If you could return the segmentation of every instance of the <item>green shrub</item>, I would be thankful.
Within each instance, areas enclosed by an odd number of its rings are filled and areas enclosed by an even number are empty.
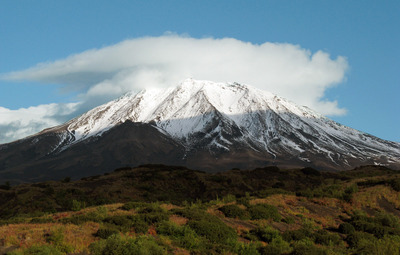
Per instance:
[[[59,229],[49,233],[46,237],[46,242],[50,243],[52,246],[54,248],[59,251],[63,253],[69,253],[73,251],[73,248],[70,246],[64,243],[64,234],[61,229]]]
[[[357,184],[352,184],[351,186],[347,187],[344,191],[342,195],[342,199],[346,201],[347,202],[351,202],[351,200],[353,196],[353,194],[357,192],[358,191],[358,187]]]
[[[40,224],[47,223],[55,222],[55,220],[53,218],[49,217],[39,217],[37,218],[32,218],[30,221],[30,223],[36,223]]]
[[[258,250],[258,245],[257,245],[253,243],[246,243],[236,242],[234,249],[235,253],[239,255],[258,255],[260,254]]]
[[[324,249],[316,246],[315,245],[310,239],[304,239],[302,240],[301,240],[294,242],[293,247],[293,252],[290,254],[299,255],[326,255],[327,253]]]
[[[384,238],[380,239],[375,238],[371,235],[365,234],[367,233],[362,233],[358,239],[357,242],[352,245],[355,254],[373,254],[392,255],[396,255],[400,254],[400,236],[385,236]]]
[[[172,222],[168,221],[164,221],[159,224],[158,225],[156,229],[158,234],[175,237],[181,237],[183,234],[183,227],[176,224]]]
[[[85,208],[86,207],[86,203],[84,202],[79,201],[75,200],[72,200],[72,204],[70,209],[73,211],[80,211],[80,210]]]
[[[373,242],[365,243],[366,244],[365,248],[361,246],[362,247],[358,247],[358,251],[360,255],[361,254],[360,250],[365,250],[371,254],[400,255],[400,236],[385,236],[384,238],[380,239],[375,239]]]
[[[99,228],[95,234],[95,236],[99,237],[103,239],[106,239],[111,236],[119,233],[118,229],[112,228],[108,227],[110,228],[101,227],[103,228]]]
[[[398,192],[400,191],[400,178],[396,178],[398,179],[395,179],[390,182],[390,187],[391,185],[392,189]]]
[[[345,234],[351,234],[355,232],[355,230],[354,226],[349,223],[345,222],[341,224],[340,224],[338,229],[340,233]]]
[[[229,194],[225,196],[222,198],[222,201],[225,203],[230,203],[236,201],[236,196],[231,194]]]
[[[283,240],[281,236],[274,238],[266,247],[262,247],[260,250],[259,248],[260,254],[264,255],[272,255],[289,254],[292,250],[289,243],[284,240]]]
[[[353,248],[361,246],[366,242],[373,242],[375,239],[373,235],[368,233],[356,231],[348,235],[345,239],[349,246]]]
[[[271,205],[265,204],[256,204],[258,205],[253,205],[249,207],[249,213],[252,220],[265,219],[271,219],[275,221],[279,221],[281,220],[281,216],[278,211],[276,207]]]
[[[167,254],[166,249],[158,244],[152,237],[148,236],[140,236],[136,238],[121,237],[120,235],[113,235],[105,240],[101,240],[97,242],[91,244],[89,247],[91,254],[96,255],[114,255],[118,254],[131,255],[159,255]]]
[[[251,206],[250,205],[250,198],[248,197],[241,197],[236,199],[237,204],[241,204],[247,207]]]
[[[179,246],[190,250],[198,248],[201,244],[201,240],[194,230],[187,226],[180,226],[172,222],[168,221],[165,221],[160,223],[157,227],[157,233],[161,235],[165,235],[171,237]]]
[[[215,243],[219,243],[223,244],[228,242],[231,238],[232,239],[238,238],[237,237],[235,230],[223,223],[218,217],[207,214],[202,214],[201,216],[195,215],[198,217],[189,219],[188,224],[197,234],[206,238],[210,241]]]
[[[392,228],[400,228],[400,225],[399,218],[395,216],[392,214],[384,212],[381,212],[377,214],[375,218],[377,222],[378,222],[383,226],[389,227]]]
[[[308,198],[312,198],[314,197],[314,193],[311,189],[307,188],[308,189],[296,191],[296,196],[299,196]],[[321,191],[321,196],[323,196],[323,194]],[[318,194],[317,196],[319,196]]]
[[[145,207],[149,204],[142,202],[128,202],[124,204],[121,208],[121,209],[125,210],[129,210],[141,208]]]
[[[292,194],[291,192],[275,186],[276,187],[266,189],[259,191],[256,193],[257,197],[263,198],[276,194]]]
[[[46,245],[34,245],[29,248],[25,250],[24,250],[22,254],[27,255],[59,255],[66,254],[55,247],[52,245],[44,244]],[[11,255],[13,252],[9,253],[6,253]],[[19,253],[15,253],[13,254],[18,254]]]
[[[301,228],[301,229],[289,231],[284,232],[282,236],[283,236],[284,240],[289,242],[293,241],[297,241],[313,237],[313,233],[310,228]]]
[[[146,233],[148,231],[149,225],[149,224],[141,219],[141,217],[136,217],[133,222],[133,226],[135,233],[142,234]]]
[[[222,206],[219,210],[224,213],[225,216],[231,218],[239,218],[244,219],[248,217],[247,211],[243,209],[236,205],[232,204],[233,205],[228,205]]]
[[[269,226],[265,226],[267,227],[258,228],[250,231],[250,233],[254,233],[255,237],[256,235],[259,241],[260,240],[268,243],[277,238],[281,236],[279,231]]]
[[[201,246],[202,242],[201,238],[197,235],[195,231],[190,228],[186,226],[184,226],[183,229],[183,236],[179,238],[178,242],[181,247],[191,250],[199,248]]]
[[[122,232],[127,232],[132,228],[134,224],[134,220],[132,216],[128,215],[114,215],[116,216],[111,216],[104,219],[104,222],[109,224],[114,225]]]
[[[282,221],[288,224],[294,224],[295,223],[295,219],[293,217],[289,216],[287,216],[287,217],[282,219]]]
[[[203,210],[196,208],[189,208],[187,207],[183,209],[176,209],[172,210],[172,213],[183,216],[183,217],[188,218],[194,220],[198,220],[208,216],[206,215],[208,215],[205,210]]]
[[[335,233],[329,233],[328,231],[324,230],[320,230],[314,233],[315,243],[330,246],[335,245],[339,245],[341,241],[341,239],[339,235]]]
[[[166,221],[170,218],[169,217],[170,213],[158,205],[152,204],[149,205],[138,210],[138,214],[141,219],[149,224],[155,224],[159,222]]]
[[[352,224],[355,228],[356,230],[369,233],[374,235],[379,238],[381,238],[387,234],[388,234],[388,228],[385,227],[380,225],[375,222],[368,222],[360,220],[356,220],[358,221],[353,221]]]
[[[104,206],[100,206],[96,208],[96,211],[89,213],[89,215],[93,215],[93,217],[95,216],[99,218],[103,218],[107,217],[108,213],[108,209]]]

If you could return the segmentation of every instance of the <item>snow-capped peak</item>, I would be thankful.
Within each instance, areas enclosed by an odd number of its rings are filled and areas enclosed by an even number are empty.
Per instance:
[[[400,148],[399,144],[382,140],[336,123],[306,107],[296,105],[285,99],[268,92],[260,90],[251,86],[234,83],[220,83],[187,79],[177,86],[164,89],[154,89],[144,90],[138,93],[129,93],[118,99],[98,107],[67,123],[67,129],[74,137],[75,143],[93,136],[98,136],[109,129],[126,121],[152,123],[162,132],[172,137],[190,150],[194,145],[200,143],[212,151],[216,148],[229,151],[233,144],[238,143],[250,147],[256,151],[266,151],[274,157],[279,154],[286,153],[307,161],[311,155],[323,154],[333,162],[348,162],[351,158],[366,159],[385,154],[389,162],[398,160],[400,153]]]

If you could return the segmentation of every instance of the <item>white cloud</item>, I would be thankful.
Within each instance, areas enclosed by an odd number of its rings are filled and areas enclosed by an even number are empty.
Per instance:
[[[149,87],[170,87],[189,77],[202,80],[222,81],[231,81],[248,84],[274,93],[327,115],[340,115],[345,113],[345,109],[340,108],[336,101],[328,101],[324,96],[324,92],[329,88],[343,81],[348,67],[346,59],[340,56],[335,59],[331,58],[328,53],[321,51],[313,53],[296,45],[284,43],[271,43],[267,42],[259,45],[241,41],[231,38],[218,39],[210,38],[197,39],[185,36],[167,35],[158,37],[149,37],[127,40],[117,44],[99,49],[90,50],[53,62],[39,64],[29,69],[15,72],[4,75],[2,79],[17,80],[24,80],[60,84],[64,85],[64,89],[79,91],[80,95],[78,99],[82,102],[77,112],[83,111],[112,99],[128,91],[141,89]]]
[[[19,139],[42,130],[49,127],[55,126],[68,120],[77,109],[80,103],[58,104],[55,103],[51,104],[42,105],[26,108],[21,108],[17,110],[11,110],[0,106],[0,144]]]

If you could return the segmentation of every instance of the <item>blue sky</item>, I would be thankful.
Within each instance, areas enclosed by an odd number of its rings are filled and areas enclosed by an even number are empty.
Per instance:
[[[89,97],[89,91],[97,84],[107,81],[122,82],[114,76],[108,76],[110,68],[103,72],[94,69],[104,67],[91,62],[89,69],[100,78],[96,80],[81,70],[75,71],[66,79],[64,73],[54,77],[44,75],[38,76],[38,71],[54,71],[54,61],[60,61],[65,66],[71,65],[69,56],[75,54],[79,60],[87,56],[83,52],[94,49],[99,49],[89,54],[104,56],[102,49],[137,49],[138,38],[149,37],[155,39],[149,43],[169,43],[174,37],[184,47],[194,47],[193,51],[200,51],[205,44],[218,49],[220,42],[239,54],[238,59],[248,59],[244,49],[249,43],[252,50],[259,51],[258,46],[273,43],[282,54],[276,57],[290,59],[292,53],[301,57],[309,55],[309,60],[305,62],[315,73],[319,71],[311,59],[323,51],[324,78],[314,87],[303,85],[307,80],[294,84],[298,87],[278,88],[274,93],[283,91],[284,96],[291,97],[290,91],[304,86],[304,93],[310,94],[311,89],[321,90],[320,94],[308,99],[294,96],[291,100],[312,106],[340,123],[385,139],[400,142],[399,126],[400,122],[400,59],[400,1],[355,1],[313,1],[309,0],[299,1],[138,1],[22,1],[5,0],[0,3],[0,112],[0,144],[37,131],[49,125],[55,125],[71,118],[88,108],[126,91],[127,87],[117,89],[108,97]],[[204,68],[194,71],[197,80],[220,76],[204,72]],[[265,77],[247,81],[245,75],[239,77],[240,81],[254,85],[265,82]],[[337,103],[328,109],[322,102]],[[175,70],[181,62],[163,70]],[[284,81],[286,70],[278,70]],[[219,42],[224,38],[236,39]],[[260,72],[269,72],[261,67]],[[269,85],[267,90],[275,90]],[[130,65],[142,65],[135,62]],[[229,79],[225,74],[222,79]]]

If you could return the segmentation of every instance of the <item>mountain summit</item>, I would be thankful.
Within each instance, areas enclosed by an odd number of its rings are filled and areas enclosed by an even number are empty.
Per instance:
[[[50,177],[67,176],[78,177],[108,171],[120,166],[153,163],[177,164],[210,171],[226,170],[233,167],[248,168],[269,165],[277,165],[285,167],[300,167],[309,166],[329,170],[349,169],[360,165],[379,164],[400,168],[400,144],[383,140],[339,124],[317,113],[306,107],[298,106],[276,95],[245,85],[234,83],[219,83],[187,79],[175,88],[144,90],[136,94],[130,92],[118,99],[97,107],[82,115],[60,126],[45,130],[38,134],[9,144],[0,145],[0,177],[13,180],[18,178],[18,173],[28,174],[28,181]]]

